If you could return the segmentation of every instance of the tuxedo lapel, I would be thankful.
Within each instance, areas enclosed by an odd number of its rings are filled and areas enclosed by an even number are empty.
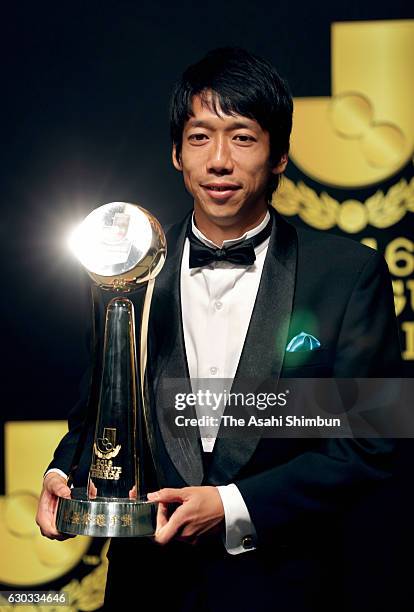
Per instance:
[[[167,258],[163,268],[156,280],[150,316],[151,333],[155,341],[155,356],[150,365],[154,391],[154,402],[157,419],[166,449],[175,467],[186,483],[193,486],[201,484],[203,477],[203,468],[201,444],[196,427],[183,427],[183,437],[178,438],[172,435],[170,424],[174,410],[173,393],[166,388],[165,381],[169,379],[178,379],[179,392],[191,393],[191,386],[185,348],[182,318],[180,288],[180,279],[181,263],[187,225],[189,216],[182,223],[175,226],[167,233]]]
[[[181,307],[180,284],[181,263],[188,217],[182,223],[173,227],[167,236],[168,256],[163,269],[156,280],[150,318],[151,333],[156,342],[155,356],[150,365],[154,391],[154,403],[157,419],[166,449],[176,469],[187,484],[195,486],[203,482],[203,467],[201,443],[195,427],[185,427],[181,438],[174,437],[168,424],[173,410],[172,393],[166,392],[163,382],[167,379],[180,379],[180,392],[191,393],[191,387],[185,349]],[[273,228],[255,304],[232,389],[234,393],[246,391],[242,382],[249,379],[259,382],[270,378],[276,382],[281,372],[287,339],[295,285],[297,253],[297,237],[295,229],[271,208],[273,219]],[[254,437],[233,439],[217,437],[208,476],[208,483],[217,484],[231,481],[252,455],[260,439],[259,434]]]
[[[279,378],[283,362],[295,289],[297,254],[297,236],[295,228],[284,220],[281,216],[271,209],[273,216],[273,227],[256,300],[235,378],[232,387],[232,392],[247,392],[242,382],[249,379],[258,383],[269,378],[276,382]],[[237,474],[242,466],[250,459],[260,439],[260,434],[252,437],[223,438],[220,431],[214,447],[212,460],[207,480],[211,484],[220,484],[231,481]]]

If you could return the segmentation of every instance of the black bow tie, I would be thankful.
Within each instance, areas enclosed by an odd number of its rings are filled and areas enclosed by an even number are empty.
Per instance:
[[[253,264],[256,258],[254,249],[270,236],[272,227],[272,220],[271,218],[263,230],[251,238],[242,241],[233,245],[221,248],[213,248],[206,245],[194,235],[191,226],[191,220],[188,227],[187,234],[190,244],[190,250],[189,267],[194,268],[208,265],[213,262],[222,261],[227,261],[239,265],[249,265]]]

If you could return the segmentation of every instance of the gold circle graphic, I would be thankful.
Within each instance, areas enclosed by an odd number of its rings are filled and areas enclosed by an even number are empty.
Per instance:
[[[365,134],[370,128],[374,114],[371,102],[365,97],[359,94],[343,94],[332,99],[331,106],[331,120],[335,129],[342,137],[351,138],[359,138]]]
[[[405,150],[405,137],[401,130],[395,125],[383,123],[379,123],[373,125],[360,143],[361,148],[364,155],[369,164],[375,167],[393,167],[400,162],[403,158]]]
[[[26,538],[35,536],[38,531],[38,528],[35,522],[38,501],[36,496],[32,493],[23,491],[18,491],[9,495],[5,500],[4,517],[4,521],[6,528],[12,534],[18,537]]]
[[[367,211],[363,204],[355,200],[347,200],[341,204],[338,214],[337,224],[339,228],[348,233],[356,233],[362,230],[366,227],[368,220],[368,216]]]

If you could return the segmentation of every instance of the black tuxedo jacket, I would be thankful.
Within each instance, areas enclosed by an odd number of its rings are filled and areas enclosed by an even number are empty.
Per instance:
[[[169,610],[239,610],[268,609],[298,611],[341,609],[344,570],[341,549],[341,524],[349,501],[369,492],[390,476],[392,464],[392,443],[387,439],[271,439],[258,436],[241,439],[217,438],[209,468],[204,468],[200,441],[192,428],[181,438],[171,437],[162,413],[171,408],[162,392],[162,379],[188,377],[180,303],[180,271],[187,219],[172,227],[167,235],[168,257],[156,281],[150,316],[149,365],[152,420],[154,424],[161,486],[177,487],[235,483],[243,496],[258,536],[257,549],[235,556],[227,553],[219,536],[204,537],[196,547],[178,541],[161,548],[150,540],[112,540],[109,554],[110,564],[107,587],[107,609],[118,607],[119,597],[137,598],[143,605],[155,602]],[[303,229],[296,229],[272,209],[273,227],[259,288],[233,387],[236,392],[239,380],[287,377],[384,377],[399,375],[400,352],[391,285],[385,261],[374,250],[347,239]],[[80,403],[70,416],[68,433],[61,442],[50,465],[68,472],[83,418],[84,402]],[[286,353],[288,341],[303,330],[320,339],[321,347],[307,353]],[[82,465],[88,466],[92,431],[86,444]],[[148,585],[158,581],[160,589],[155,591]]]

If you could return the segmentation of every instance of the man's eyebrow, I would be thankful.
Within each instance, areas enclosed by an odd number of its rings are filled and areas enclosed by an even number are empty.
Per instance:
[[[247,119],[245,120],[236,120],[231,123],[226,129],[226,131],[230,131],[236,129],[254,129],[255,126],[252,120]],[[207,120],[203,120],[189,119],[187,123],[187,127],[192,128],[199,127],[208,129],[212,128],[212,124]]]

